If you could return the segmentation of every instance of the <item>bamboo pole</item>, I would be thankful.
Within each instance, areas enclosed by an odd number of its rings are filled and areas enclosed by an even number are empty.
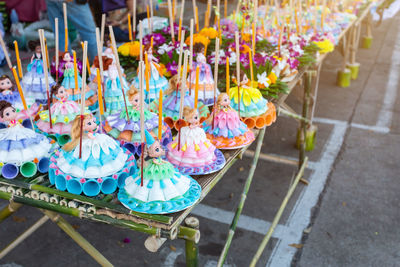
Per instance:
[[[139,23],[139,40],[140,46],[139,50],[140,54],[139,59],[140,57],[140,61],[143,61],[143,24],[141,20]]]
[[[12,65],[11,61],[9,57],[8,51],[5,44],[3,39],[0,33],[0,44],[3,49],[6,60],[7,63],[10,70],[12,69]]]
[[[41,47],[41,48],[43,63],[43,68],[45,79],[45,83],[48,101],[47,100],[48,105],[49,115],[50,129],[52,129],[52,122],[51,111],[50,104],[51,106],[50,99],[50,92],[48,76],[47,56],[46,52],[45,54],[44,37],[44,33],[43,29],[38,29]]]
[[[265,248],[269,241],[279,221],[288,202],[296,188],[297,185],[304,173],[304,171],[308,161],[308,160],[307,156],[302,164],[300,169],[294,180],[294,181],[290,187],[288,192],[285,197],[277,213],[274,218],[270,227],[267,233],[264,237],[253,258],[250,264],[250,267],[254,267],[258,261]]]
[[[22,204],[11,201],[10,200],[10,204],[9,204],[0,211],[0,223],[10,216],[12,214],[18,210],[22,205]]]
[[[101,36],[100,35],[101,46],[104,46],[104,39],[105,27],[106,15],[104,12],[102,15],[100,32]]]
[[[79,151],[79,158],[81,158],[82,152],[83,132],[83,122],[84,118],[85,106],[86,100],[85,102],[86,86],[86,74],[87,62],[85,60],[83,61],[82,76],[81,97],[81,103],[80,114],[81,118],[80,129]],[[84,60],[87,56],[87,41],[85,41],[83,47],[83,58]]]
[[[64,52],[65,51],[68,51],[68,26],[67,11],[67,7],[66,3],[63,3],[63,9],[64,25],[64,38],[65,44],[64,42],[65,48]]]
[[[153,31],[153,0],[149,0],[150,4],[150,33],[154,32]]]
[[[62,217],[58,214],[47,210],[42,210],[43,213],[55,223],[80,246],[102,266],[113,266],[109,261],[80,234]]]
[[[182,0],[181,3],[181,7],[179,21],[178,37],[178,41],[181,41],[181,32],[183,20],[183,16],[184,10],[185,0]],[[184,36],[183,37],[184,39]]]
[[[133,0],[132,6],[133,4],[132,11],[132,20],[133,36],[133,40],[137,39],[136,38],[136,0]]]
[[[239,204],[236,210],[235,215],[230,226],[227,239],[217,265],[218,267],[222,267],[228,253],[229,248],[231,244],[236,229],[237,223],[241,214],[249,190],[256,168],[264,138],[266,128],[264,127],[259,133],[256,146],[255,153],[249,172],[241,197]]]
[[[173,44],[174,43],[175,43],[174,25],[174,22],[172,12],[171,0],[167,0],[168,6],[169,17],[170,29],[171,32],[170,32]]]
[[[40,219],[25,231],[13,241],[2,250],[0,252],[0,259],[1,259],[5,256],[13,249],[17,246],[27,238],[45,223],[47,222],[49,218],[46,216],[44,216]]]
[[[184,38],[182,38],[180,44],[179,50],[178,67],[178,82],[181,76],[182,59],[183,51]],[[185,36],[185,30],[182,30],[182,31],[181,35]]]
[[[126,99],[125,94],[123,79],[123,78],[120,65],[119,56],[118,56],[116,43],[112,26],[109,26],[110,37],[111,39],[113,52],[115,57],[118,74],[120,80],[121,88],[123,94],[123,98],[126,112],[126,114],[130,114],[128,112]],[[128,115],[127,118],[129,124],[130,120],[129,116]]]

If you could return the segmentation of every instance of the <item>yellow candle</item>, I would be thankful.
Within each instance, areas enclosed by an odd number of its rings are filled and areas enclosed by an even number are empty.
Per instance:
[[[226,92],[229,96],[230,80],[229,65],[229,57],[227,57],[226,60]]]
[[[149,7],[150,6],[146,5],[147,14],[148,24],[149,30],[151,28],[150,13]]]
[[[158,128],[158,138],[161,142],[162,134],[162,121],[163,123],[162,114],[163,98],[163,92],[164,91],[160,90],[159,95],[159,112],[158,117],[159,115]]]
[[[300,32],[299,27],[298,18],[297,9],[295,9],[295,15],[296,29],[297,34],[299,35]]]
[[[208,12],[210,11],[206,10],[205,14],[205,18],[209,17],[208,16]],[[207,21],[205,20],[204,24],[204,28],[208,27],[207,26]]]
[[[104,110],[102,92],[101,79],[100,72],[100,71],[97,67],[96,72],[97,70],[97,78],[98,94],[98,99],[100,115],[104,115]]]
[[[128,15],[128,26],[129,36],[129,40],[132,42],[133,41],[132,34],[131,16],[129,12]]]
[[[253,21],[252,26],[252,48],[253,54],[255,53],[256,37],[255,24]]]
[[[45,37],[44,39],[45,45],[45,50],[47,62],[47,66],[50,67],[49,56],[47,45],[47,41]]]
[[[172,9],[173,23],[175,20],[175,14],[176,0],[172,0]]]
[[[227,0],[224,0],[224,16],[226,19],[227,15]]]
[[[279,33],[278,44],[278,51],[280,54],[281,47],[282,35],[283,27],[280,27]]]
[[[151,44],[150,42],[151,46],[151,49],[153,49],[154,40],[154,36],[152,36],[151,39]]]
[[[13,74],[17,87],[21,99],[25,110],[28,110],[27,105],[25,100],[23,91],[21,87],[17,73],[15,67],[13,67],[12,70]]]
[[[77,77],[78,73],[77,68],[77,64],[76,53],[77,52],[73,51],[73,56],[74,68],[74,72],[75,86],[75,90],[78,91],[79,89],[78,81]]]
[[[65,31],[65,51],[68,51],[68,29],[66,26]]]
[[[149,92],[149,88],[150,72],[150,68],[148,59],[148,55],[146,51],[145,56],[145,75],[146,87],[146,91]]]
[[[248,53],[249,57],[250,70],[251,76],[250,74],[251,78],[251,82],[253,82],[254,78],[253,73],[253,65],[252,60],[253,62],[252,58],[252,54],[250,49]]]
[[[208,43],[207,45],[206,43],[204,51],[204,56],[208,55],[207,54]]]
[[[196,31],[199,32],[199,25],[198,10],[198,6],[196,6]]]
[[[182,23],[182,19],[179,19],[179,24],[178,37],[178,41],[182,40],[181,39],[181,33]]]
[[[200,70],[198,65],[196,68],[196,72],[195,89],[194,104],[194,108],[197,109],[198,105],[198,99],[199,83],[199,74]]]
[[[221,44],[222,42],[222,34],[221,29],[219,16],[217,21],[218,25],[218,33],[220,41]]]
[[[20,78],[22,79],[23,74],[22,73],[22,69],[21,62],[19,54],[18,44],[16,40],[14,42],[16,57],[17,61],[18,73]]]

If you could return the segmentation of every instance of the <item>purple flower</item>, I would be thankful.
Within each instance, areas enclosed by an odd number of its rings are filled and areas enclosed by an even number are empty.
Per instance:
[[[222,33],[225,34],[223,35],[232,34],[232,39],[233,37],[234,32],[238,30],[238,28],[237,26],[232,20],[228,19],[224,18],[226,19],[222,19],[220,22]],[[228,38],[227,35],[226,38]]]
[[[266,60],[266,57],[264,57],[259,53],[257,53],[254,55],[254,59],[253,60],[256,66],[259,67],[265,64]]]
[[[175,61],[171,61],[173,62],[170,62],[166,64],[166,68],[167,72],[171,73],[171,76],[175,75],[176,73],[177,75],[177,71],[178,65]]]
[[[248,54],[240,54],[240,61],[242,65],[244,68],[248,68],[249,66],[249,59]]]
[[[167,34],[171,34],[170,26],[166,26],[168,27],[164,27],[162,30],[163,33]],[[174,24],[174,33],[177,34],[179,30],[179,25],[175,23]]]
[[[295,58],[290,58],[288,61],[289,64],[291,69],[296,69],[298,67],[299,63],[299,61]]]
[[[155,46],[159,46],[163,44],[166,40],[164,36],[162,34],[158,33],[152,33],[154,34],[149,34],[144,37],[143,40],[143,44],[146,45],[151,43],[151,39],[153,36],[153,45]]]

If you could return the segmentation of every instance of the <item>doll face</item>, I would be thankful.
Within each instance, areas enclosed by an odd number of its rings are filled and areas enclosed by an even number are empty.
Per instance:
[[[10,90],[8,89],[12,88],[12,82],[10,81],[11,80],[7,78],[0,81],[0,90]]]
[[[57,92],[56,97],[60,99],[62,98],[66,98],[68,97],[68,93],[66,89],[65,88],[61,86],[61,88],[60,86]]]
[[[148,155],[153,158],[156,158],[162,156],[164,154],[164,150],[163,149],[158,141],[156,141],[149,147],[148,148]]]
[[[138,93],[136,94],[129,99],[129,101],[134,108],[139,108],[140,106],[140,96]]]
[[[89,118],[91,117],[84,119],[83,128],[84,131],[92,131],[96,130],[97,126],[96,122],[96,118],[94,117]]]
[[[40,54],[41,52],[41,46],[36,46],[35,48],[35,52],[36,54]]]
[[[200,118],[199,114],[197,110],[195,110],[192,115],[192,116],[187,119],[187,120],[189,123],[190,124],[195,124],[199,122]]]
[[[221,96],[221,100],[220,102],[221,106],[225,107],[229,106],[230,103],[229,98],[227,94],[223,94],[222,98]]]
[[[70,62],[71,60],[71,55],[68,53],[66,53],[63,58],[65,60],[63,61]]]
[[[8,108],[4,109],[3,113],[3,117],[2,117],[4,121],[10,121],[15,119],[17,114],[15,108],[13,107],[6,107]]]

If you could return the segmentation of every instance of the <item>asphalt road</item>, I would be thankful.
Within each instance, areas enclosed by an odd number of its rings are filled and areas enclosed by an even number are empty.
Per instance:
[[[400,170],[399,166],[400,146],[400,102],[398,98],[400,66],[400,16],[398,15],[373,30],[374,38],[372,48],[368,50],[359,49],[357,60],[361,65],[359,78],[347,88],[335,87],[336,73],[341,63],[341,55],[336,51],[327,57],[322,69],[320,89],[316,105],[317,142],[315,150],[309,153],[310,163],[304,178],[309,181],[309,185],[299,184],[270,242],[260,260],[258,266],[291,266],[399,266],[400,216],[399,210]],[[288,189],[297,167],[260,160],[239,225],[226,261],[226,266],[247,266],[254,254]],[[69,222],[116,266],[184,266],[184,241],[167,241],[157,253],[150,253],[143,247],[146,235],[98,223],[88,222],[65,216]],[[251,157],[245,157],[235,164],[223,179],[194,211],[194,215],[200,219],[200,266],[215,266],[227,236],[229,224],[240,198]],[[52,222],[48,222],[0,261],[0,267],[11,266],[96,266],[95,261],[89,256]],[[291,118],[279,117],[277,123],[267,129],[262,152],[276,154],[291,158],[297,158],[298,152],[294,147],[298,123]],[[0,225],[0,248],[5,246],[43,215],[35,208],[24,207]],[[288,104],[297,110],[301,110],[302,91],[297,87],[288,98]],[[7,202],[0,200],[0,208]],[[128,237],[129,243],[122,242]]]

